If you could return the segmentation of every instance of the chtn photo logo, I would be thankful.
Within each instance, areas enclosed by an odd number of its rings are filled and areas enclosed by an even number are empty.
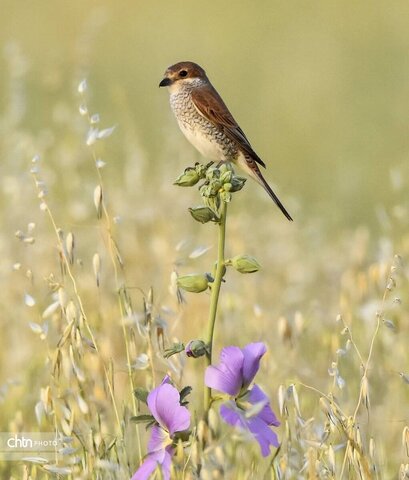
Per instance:
[[[47,459],[55,459],[55,456],[64,445],[61,437],[54,432],[20,432],[16,433],[12,432],[0,432],[0,461],[7,460],[20,460],[29,457],[36,456]]]
[[[15,435],[7,440],[7,446],[10,448],[32,448],[34,447],[34,443],[32,439],[31,438],[27,438],[23,436],[22,437],[18,437],[16,433]]]

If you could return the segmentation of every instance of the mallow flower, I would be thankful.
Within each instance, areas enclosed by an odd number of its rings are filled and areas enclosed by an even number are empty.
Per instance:
[[[170,384],[170,380],[167,375],[158,387],[152,390],[147,397],[147,404],[149,409],[157,423],[152,427],[150,439],[148,443],[148,453],[143,463],[135,473],[131,480],[147,480],[157,467],[161,469],[163,480],[170,480],[171,461],[174,451],[172,445],[174,436],[176,432],[187,430],[190,424],[190,413],[186,407],[180,405],[180,395],[177,389]]]
[[[236,346],[225,347],[220,353],[220,364],[207,367],[205,374],[205,382],[208,387],[218,390],[230,396],[229,400],[220,406],[220,415],[226,423],[251,433],[259,444],[263,456],[269,456],[271,446],[279,447],[277,435],[272,431],[271,426],[276,426],[280,424],[270,406],[268,396],[255,384],[249,388],[259,368],[260,360],[266,351],[265,345],[260,342],[249,344],[242,349]]]

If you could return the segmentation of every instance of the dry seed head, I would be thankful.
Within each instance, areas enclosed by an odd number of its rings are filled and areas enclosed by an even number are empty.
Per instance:
[[[332,475],[335,475],[335,455],[334,450],[332,444],[330,444],[330,445],[327,452],[328,458],[328,466],[330,470]]]
[[[407,426],[405,426],[402,433],[402,444],[406,451],[406,454],[409,458],[409,427]]]
[[[97,140],[98,136],[98,132],[99,132],[97,128],[91,127],[88,132],[87,134],[86,141],[86,145],[88,146],[92,146]]]
[[[396,286],[396,281],[392,278],[394,277],[390,277],[387,283],[386,288],[388,291],[392,291]]]
[[[40,390],[40,399],[43,405],[45,413],[46,412],[50,412],[52,409],[52,398],[50,386],[46,386],[48,387],[42,388]]]
[[[64,288],[62,287],[61,286],[58,290],[58,300],[60,305],[62,309],[65,309],[68,300],[66,292]]]
[[[92,264],[93,262],[93,269],[97,287],[99,287],[100,281],[101,264],[100,257],[98,253],[95,253],[93,257]]]
[[[366,408],[369,410],[370,405],[369,392],[369,385],[368,378],[365,376],[363,376],[361,384],[362,394]]]
[[[98,169],[102,169],[106,164],[106,162],[99,158],[99,159],[96,160],[96,166]]]
[[[98,131],[97,136],[98,139],[106,138],[110,136],[113,132],[115,130],[116,126],[114,126]]]
[[[371,458],[373,462],[375,458],[375,442],[372,436],[369,441],[369,452],[370,458]]]
[[[74,356],[74,353],[72,345],[70,345],[69,348],[69,353],[70,357],[71,365],[75,374],[75,375],[80,383],[86,382],[85,381],[85,376],[81,369],[77,366]]]
[[[69,323],[73,322],[77,317],[77,310],[73,301],[71,300],[70,300],[67,305],[65,310],[65,314],[66,318]]]
[[[69,263],[72,265],[74,262],[74,248],[75,244],[73,232],[69,232],[66,237],[65,242],[66,249]]]
[[[103,194],[101,185],[97,185],[94,190],[94,203],[97,213],[98,218],[101,218],[102,212],[102,206]]]
[[[61,421],[60,422],[61,428],[63,432],[66,436],[71,436],[72,432],[72,429],[69,423],[63,418],[59,420]]]
[[[222,466],[226,464],[226,458],[223,450],[220,446],[216,446],[216,447],[214,450],[215,457],[218,463],[218,464]]]
[[[32,307],[36,304],[36,302],[34,298],[30,295],[27,292],[24,296],[24,302],[27,306]]]
[[[88,114],[88,109],[86,105],[85,104],[81,104],[79,107],[79,112],[81,116],[84,116]]]
[[[200,454],[198,442],[195,441],[192,445],[191,448],[191,458],[193,465],[197,466],[197,465],[201,464],[201,461],[202,459]]]
[[[278,319],[278,326],[277,324],[278,334],[279,336],[282,341],[291,339],[291,328],[288,321],[286,317],[282,316]]]
[[[409,478],[409,464],[403,464],[403,462],[400,466],[399,473],[399,480],[404,480],[408,478]]]
[[[197,437],[200,443],[202,444],[207,443],[208,439],[208,428],[206,423],[204,420],[200,420],[198,423],[197,428]]]
[[[92,124],[96,124],[100,122],[100,117],[98,113],[94,114],[93,114],[90,119],[90,123]]]
[[[36,419],[38,424],[41,425],[43,417],[44,417],[45,413],[43,405],[41,401],[40,401],[36,403],[35,408],[35,413]]]
[[[290,387],[289,392],[290,390],[293,397],[296,410],[299,416],[301,417],[300,407],[299,403],[299,399],[298,394],[294,383]]]
[[[56,301],[52,303],[43,311],[42,316],[42,318],[45,319],[50,317],[57,311],[60,306],[60,305],[59,301]]]
[[[83,94],[87,89],[87,83],[86,79],[84,79],[79,83],[78,88],[78,93]]]
[[[278,396],[279,410],[281,415],[283,415],[284,406],[286,398],[286,390],[284,386],[284,385],[280,385],[278,391]]]
[[[358,425],[355,431],[355,440],[357,445],[362,449],[362,440],[359,426]]]

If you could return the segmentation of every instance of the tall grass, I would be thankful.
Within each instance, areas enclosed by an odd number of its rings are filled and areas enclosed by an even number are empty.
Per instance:
[[[279,432],[281,447],[272,457],[262,461],[255,444],[220,423],[216,411],[210,410],[208,422],[202,422],[202,364],[189,362],[181,355],[166,359],[163,351],[173,343],[203,336],[209,296],[186,296],[182,304],[175,285],[175,275],[205,265],[215,250],[213,230],[199,230],[196,223],[187,221],[186,208],[197,200],[193,191],[189,200],[172,187],[176,168],[168,156],[155,159],[160,168],[138,146],[138,139],[130,123],[107,130],[114,122],[97,115],[91,93],[83,85],[70,101],[56,105],[50,127],[35,134],[23,121],[29,93],[26,59],[15,44],[9,47],[9,85],[2,123],[1,153],[3,160],[1,186],[3,225],[0,238],[2,296],[0,390],[2,431],[58,431],[63,435],[64,447],[53,461],[0,462],[1,478],[128,479],[146,453],[146,430],[129,419],[145,411],[134,391],[138,388],[152,389],[167,372],[179,386],[193,385],[190,404],[196,410],[191,444],[184,451],[180,444],[175,459],[175,475],[184,478],[234,478],[408,478],[409,470],[407,327],[408,257],[409,252],[407,180],[405,169],[391,171],[393,198],[392,206],[379,211],[380,226],[376,235],[367,228],[345,229],[332,236],[318,219],[303,220],[300,207],[294,226],[285,225],[261,197],[259,215],[252,215],[245,190],[229,211],[229,257],[245,251],[258,256],[264,273],[250,279],[236,278],[224,286],[215,351],[229,344],[243,345],[251,340],[264,340],[270,349],[260,371],[262,387],[269,393],[283,424]],[[181,154],[188,164],[191,152]]]

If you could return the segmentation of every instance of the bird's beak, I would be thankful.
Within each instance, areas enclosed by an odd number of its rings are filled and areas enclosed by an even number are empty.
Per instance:
[[[172,81],[167,77],[166,77],[159,83],[159,87],[165,87],[171,85]]]

